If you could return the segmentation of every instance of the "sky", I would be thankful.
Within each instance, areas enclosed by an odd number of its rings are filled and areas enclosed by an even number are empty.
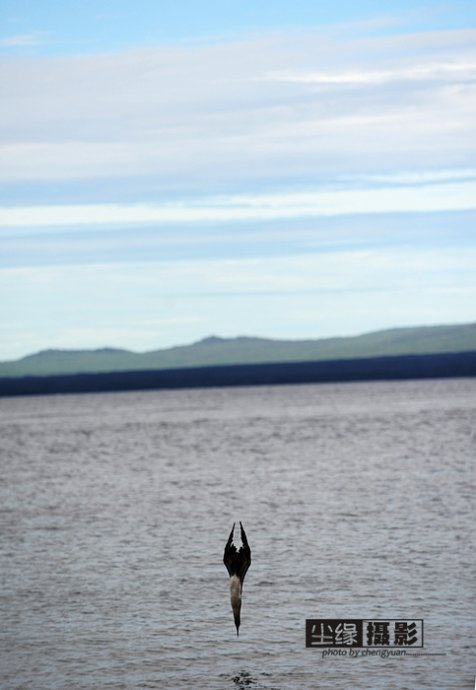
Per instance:
[[[144,352],[192,342],[211,335],[297,339],[352,335],[386,328],[476,322],[476,3],[470,2],[373,1],[320,3],[313,0],[278,1],[158,0],[0,0],[0,78],[3,92],[0,119],[0,360],[15,359],[40,350],[118,347]]]

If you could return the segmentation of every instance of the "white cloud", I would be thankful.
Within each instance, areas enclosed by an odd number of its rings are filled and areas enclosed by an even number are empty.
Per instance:
[[[52,301],[52,315],[42,314],[46,318],[56,319],[55,308],[59,305],[76,320],[86,312],[95,314],[107,324],[111,318],[120,320],[125,313],[129,314],[129,319],[147,318],[148,325],[183,324],[196,316],[192,308],[186,317],[181,311],[163,310],[163,301],[184,299],[192,302],[201,296],[212,297],[263,294],[290,295],[308,292],[325,293],[348,291],[358,301],[360,291],[441,290],[466,288],[473,295],[476,290],[474,279],[476,260],[476,248],[447,247],[443,250],[402,246],[398,248],[357,250],[346,249],[288,256],[235,259],[215,259],[159,261],[144,263],[123,262],[115,264],[99,263],[86,266],[51,266],[0,270],[0,283],[4,296],[14,291],[18,296],[15,303],[3,299],[2,313],[16,314],[20,308],[34,311],[41,317],[38,305]],[[81,312],[75,315],[75,309],[79,304]]]
[[[456,234],[465,247],[451,247],[452,218],[435,227],[440,251],[433,247],[430,220],[416,242],[411,241],[412,229],[376,220],[366,235],[364,214],[358,219],[336,218],[344,214],[456,211],[476,208],[476,173],[469,165],[476,153],[475,30],[380,36],[354,37],[350,28],[327,28],[313,32],[275,35],[226,44],[181,46],[77,57],[4,59],[0,119],[0,181],[5,184],[2,198],[15,191],[0,212],[0,225],[11,265],[28,265],[38,248],[40,267],[0,271],[0,321],[7,325],[10,353],[32,351],[40,347],[121,345],[144,349],[188,341],[212,333],[304,337],[356,332],[400,324],[471,320],[476,300],[474,273],[476,255],[470,245],[467,217]],[[223,261],[213,239],[223,222],[244,221],[239,229],[224,226],[223,235],[239,237],[244,246],[255,230],[252,221],[289,219],[287,226],[269,223],[257,249],[235,252],[249,258]],[[308,223],[299,241],[290,247],[297,219],[336,217],[335,222]],[[145,225],[143,253],[126,251],[126,245],[139,225]],[[130,228],[130,235],[113,244],[119,235],[95,232]],[[349,250],[358,235],[366,237],[358,252]],[[278,258],[279,231],[286,235],[285,249]],[[193,245],[183,252],[176,237]],[[46,191],[50,203],[34,203]],[[170,240],[174,251],[161,251]],[[209,243],[197,251],[199,238]],[[23,204],[20,194],[31,194]]]
[[[402,184],[404,185],[423,184],[461,180],[472,180],[476,179],[476,168],[461,168],[463,169],[445,170],[421,170],[416,172],[404,171],[387,174],[361,175],[357,178],[348,178],[347,182],[374,183],[397,185]]]
[[[374,69],[370,68],[340,72],[294,72],[272,73],[267,76],[271,80],[302,84],[341,85],[357,85],[362,84],[379,85],[397,81],[448,80],[462,82],[473,82],[476,69],[476,62],[465,62],[459,63],[455,62],[441,63],[435,63],[403,67],[395,67],[391,69]]]
[[[147,175],[162,184],[215,186],[225,181],[233,187],[260,180],[313,179],[317,176],[420,168],[463,167],[476,151],[476,109],[473,86],[476,69],[475,31],[465,31],[356,39],[322,30],[311,35],[280,35],[223,45],[161,48],[104,55],[12,61],[5,61],[3,81],[4,99],[0,116],[3,139],[0,143],[1,181],[97,179]]]
[[[79,226],[83,225],[94,226],[117,224],[180,223],[267,220],[357,214],[466,210],[476,208],[476,180],[417,186],[379,187],[367,189],[321,190],[293,193],[230,196],[205,199],[198,203],[191,202],[176,204],[153,205],[140,204],[128,205],[124,204],[59,206],[4,207],[0,209],[0,228],[29,227]]]

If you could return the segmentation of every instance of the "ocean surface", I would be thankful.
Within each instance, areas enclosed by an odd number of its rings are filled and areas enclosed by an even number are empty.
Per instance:
[[[474,473],[476,454],[476,379],[212,389],[0,399],[0,687],[4,690],[48,689],[89,690],[141,688],[235,690],[365,689],[454,690],[475,687],[475,506]],[[309,619],[424,620],[424,648],[405,648],[406,656],[324,656],[321,648],[305,648],[305,620]],[[244,583],[241,630],[237,638],[230,606],[223,550],[234,520],[242,520],[252,550],[252,563]]]

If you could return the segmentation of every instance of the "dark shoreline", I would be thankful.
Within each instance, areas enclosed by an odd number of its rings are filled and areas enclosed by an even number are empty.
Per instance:
[[[12,396],[147,390],[266,385],[319,383],[440,378],[476,377],[476,351],[423,355],[409,355],[320,361],[211,366],[174,369],[63,375],[36,377],[0,378],[0,397]]]

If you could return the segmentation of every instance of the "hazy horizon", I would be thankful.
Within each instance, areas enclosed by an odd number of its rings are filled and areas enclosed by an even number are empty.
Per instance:
[[[138,355],[169,350],[174,348],[189,347],[209,341],[217,340],[222,341],[251,340],[268,340],[278,342],[293,342],[297,343],[306,341],[315,342],[330,340],[344,340],[357,338],[375,334],[416,329],[432,329],[471,326],[473,322],[450,324],[434,324],[408,327],[404,326],[397,326],[386,329],[381,329],[374,331],[368,331],[347,335],[336,334],[320,338],[294,338],[284,339],[262,336],[256,336],[252,334],[238,334],[225,337],[215,333],[209,334],[194,341],[178,343],[163,348],[159,347],[141,351],[124,348],[119,345],[111,344],[106,344],[92,348],[48,348],[31,352],[23,356],[12,359],[0,360],[0,363],[6,363],[15,361],[49,352],[104,352],[108,351],[117,352],[125,352]]]

